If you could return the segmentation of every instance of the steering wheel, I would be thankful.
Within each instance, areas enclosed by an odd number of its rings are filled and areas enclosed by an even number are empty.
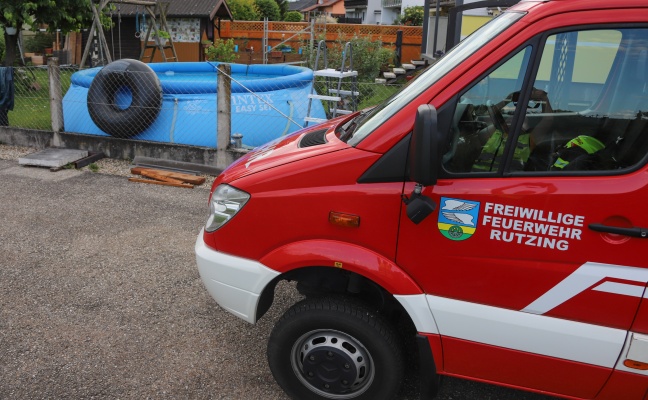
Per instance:
[[[499,108],[494,105],[490,100],[486,102],[487,111],[490,117],[495,128],[499,130],[506,136],[509,132],[509,128]]]

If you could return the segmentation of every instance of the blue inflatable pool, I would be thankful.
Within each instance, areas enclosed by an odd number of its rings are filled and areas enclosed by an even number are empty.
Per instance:
[[[217,62],[178,62],[145,64],[156,74],[149,73],[149,81],[139,79],[147,74],[141,71],[130,72],[130,77],[123,78],[123,71],[113,71],[109,79],[99,80],[111,66],[118,64],[136,66],[135,60],[120,60],[108,65],[102,74],[102,67],[79,71],[72,75],[71,85],[63,100],[64,127],[66,131],[86,134],[122,137],[145,140],[209,147],[216,147],[217,126]],[[243,134],[242,142],[244,146],[255,147],[297,130],[305,125],[304,119],[307,115],[308,98],[312,85],[312,69],[288,65],[255,65],[231,64],[233,81],[231,98],[232,120],[232,134]],[[317,118],[326,118],[320,100],[312,100],[310,116]],[[130,119],[126,118],[123,114],[130,114]],[[104,119],[97,120],[97,114]]]

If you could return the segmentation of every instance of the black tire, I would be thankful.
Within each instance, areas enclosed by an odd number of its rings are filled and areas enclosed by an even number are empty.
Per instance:
[[[142,132],[152,124],[159,114],[162,103],[162,90],[160,82],[155,72],[147,65],[140,61],[131,59],[122,59],[111,63],[100,70],[94,78],[88,92],[87,101],[89,114],[95,124],[103,131],[115,137],[126,138],[133,136]],[[125,93],[122,97],[129,98],[130,91],[130,104],[120,105],[118,99],[121,93]]]
[[[402,384],[404,366],[403,352],[394,329],[382,317],[359,302],[340,297],[306,299],[296,304],[287,311],[276,324],[269,339],[267,354],[270,368],[276,380],[285,392],[294,399],[332,399],[336,400],[349,399],[390,399],[396,396]]]

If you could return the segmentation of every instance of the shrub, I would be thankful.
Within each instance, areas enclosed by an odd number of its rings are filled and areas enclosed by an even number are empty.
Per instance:
[[[279,20],[285,20],[286,13],[288,12],[288,6],[289,8],[288,1],[286,0],[274,0],[278,7],[279,8],[280,16]]]
[[[327,14],[325,15],[320,14],[315,18],[315,22],[319,24],[334,24],[338,22],[338,19],[331,16]]]
[[[281,16],[280,9],[276,2],[273,0],[254,0],[259,14],[259,19],[262,20],[267,17],[269,21],[277,21],[281,20]]]
[[[51,33],[40,32],[39,30],[33,37],[28,38],[25,42],[25,51],[35,53],[44,53],[45,48],[51,48],[55,39]]]
[[[424,12],[424,6],[413,6],[411,7],[407,7],[403,10],[403,14],[396,19],[395,24],[400,25],[419,26],[423,26]]]
[[[301,13],[297,11],[290,11],[288,12],[287,12],[284,18],[284,21],[289,22],[301,22],[303,17]]]
[[[375,96],[375,86],[372,81],[379,75],[381,66],[388,64],[393,54],[392,50],[383,47],[381,41],[372,41],[367,38],[354,37],[353,39],[349,40],[341,34],[333,44],[327,43],[327,55],[328,63],[327,67],[336,69],[341,67],[343,53],[346,42],[351,42],[353,62],[352,69],[358,71],[358,80],[359,84],[356,89],[361,93],[357,99],[358,103],[366,106],[367,100]],[[317,50],[317,44],[313,50],[307,43],[301,44],[305,50],[302,56],[304,61],[311,61],[314,63]],[[315,86],[318,93],[325,93],[327,84],[319,80]],[[342,89],[347,90],[351,89],[349,81],[345,80]],[[323,68],[322,59],[320,55],[320,66],[308,65],[314,69],[318,69]],[[348,66],[348,58],[344,64]]]
[[[209,61],[234,62],[238,58],[238,54],[234,50],[235,45],[233,39],[229,39],[225,41],[221,39],[215,39],[213,44],[209,46],[206,50],[205,58]]]
[[[234,20],[249,21],[255,21],[259,20],[259,14],[255,4],[254,0],[228,0],[227,3],[234,19]]]
[[[346,42],[351,42],[353,62],[353,69],[358,71],[358,81],[363,82],[372,82],[379,75],[380,69],[383,65],[388,65],[393,54],[392,50],[384,48],[381,41],[373,41],[367,38],[354,37],[350,40],[341,34],[333,44],[327,43],[327,56],[329,68],[339,68],[341,65],[343,52]],[[314,49],[310,50],[308,44],[306,42],[301,46],[305,48],[303,54],[303,60],[308,61],[313,53],[312,62],[315,62],[315,55],[317,51],[317,43]],[[323,65],[310,67],[318,70]]]

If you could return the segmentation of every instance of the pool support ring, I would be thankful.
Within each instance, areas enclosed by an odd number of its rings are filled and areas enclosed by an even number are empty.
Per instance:
[[[122,59],[108,64],[97,73],[90,86],[87,97],[87,105],[90,116],[94,123],[103,131],[115,137],[122,138],[127,138],[143,132],[154,122],[160,111],[162,103],[162,87],[156,74],[149,66],[142,62],[134,59]]]

